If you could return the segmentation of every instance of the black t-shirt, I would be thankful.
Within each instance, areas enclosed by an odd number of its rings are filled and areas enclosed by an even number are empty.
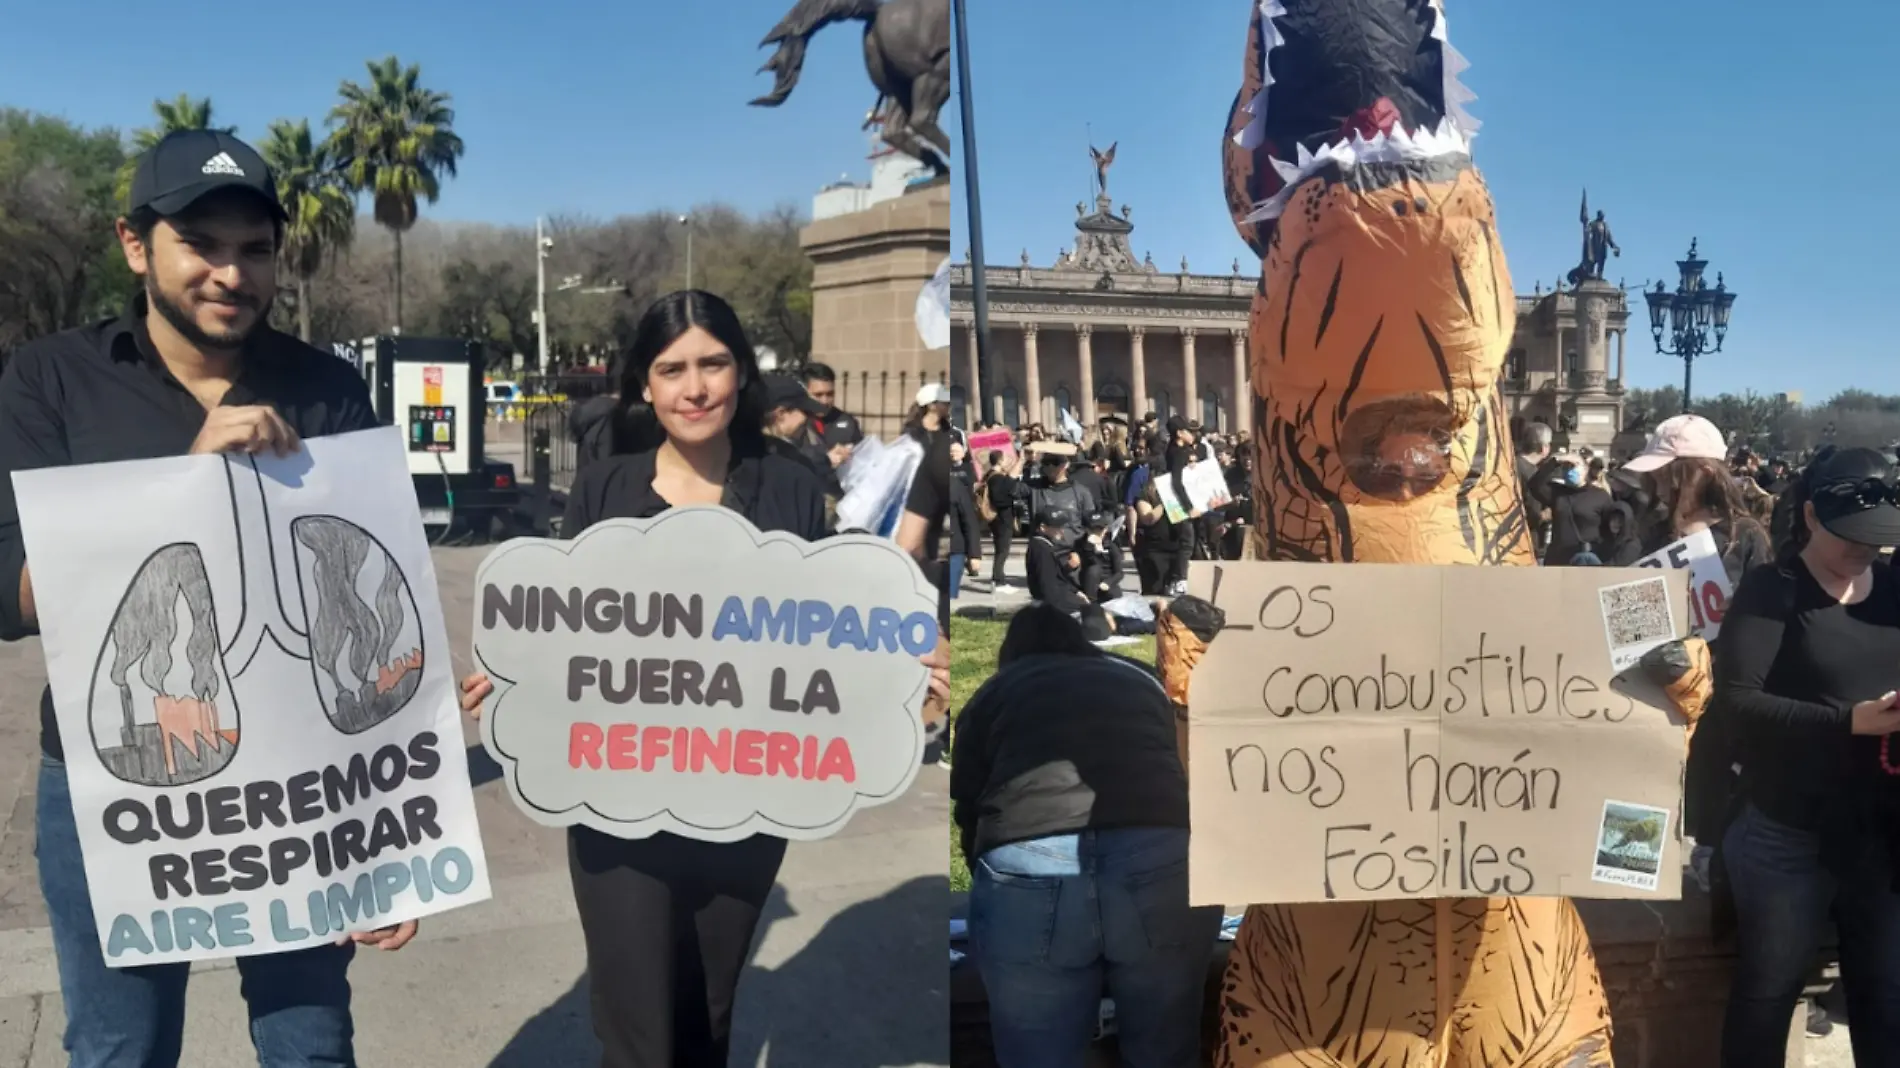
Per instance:
[[[941,541],[949,509],[949,482],[951,478],[949,452],[951,437],[946,429],[931,431],[919,429],[911,432],[912,437],[924,445],[924,456],[912,482],[906,504],[906,510],[927,520],[928,525],[924,541],[923,558],[934,561],[941,555]]]
[[[954,742],[950,790],[963,851],[969,859],[1001,845],[1090,829],[1188,826],[1187,784],[1177,747],[1174,709],[1161,685],[1147,667],[1111,655],[1089,656],[1046,655],[1023,658],[998,672],[971,699],[959,716]]]
[[[22,618],[18,587],[21,568],[27,564],[10,473],[22,470],[186,455],[208,413],[160,361],[144,328],[145,300],[141,294],[122,317],[43,338],[19,348],[0,377],[0,640],[17,640],[38,632]],[[270,404],[303,439],[378,427],[366,382],[348,362],[264,326],[247,343],[241,374],[222,399],[222,407]],[[49,757],[64,758],[49,688],[41,699],[41,747]],[[101,522],[137,521],[102,510]]]
[[[783,531],[813,542],[827,536],[823,485],[805,462],[774,450],[758,455],[735,456],[728,473],[722,504],[742,515],[762,532]],[[568,495],[562,535],[571,539],[598,521],[613,518],[652,518],[674,507],[653,488],[657,452],[609,456],[577,474]]]
[[[1900,781],[1881,772],[1878,739],[1851,734],[1851,706],[1900,688],[1900,587],[1889,565],[1873,564],[1873,590],[1858,604],[1842,605],[1821,587],[1798,558],[1786,570],[1769,563],[1746,573],[1727,611],[1715,652],[1716,711],[1731,718],[1743,768],[1743,787],[1751,802],[1777,822],[1813,831],[1865,829],[1871,803],[1900,786]]]

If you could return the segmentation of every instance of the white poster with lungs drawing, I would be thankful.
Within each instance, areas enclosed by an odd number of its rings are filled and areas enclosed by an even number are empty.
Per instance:
[[[290,457],[194,456],[17,472],[14,479],[49,676],[92,900],[106,962],[113,967],[281,952],[475,903],[489,895],[439,597],[399,430],[388,428],[309,440]]]

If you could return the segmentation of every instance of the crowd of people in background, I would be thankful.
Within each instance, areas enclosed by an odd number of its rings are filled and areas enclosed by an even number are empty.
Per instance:
[[[981,438],[1007,429],[1008,448],[959,448],[952,456],[952,477],[968,495],[955,519],[957,568],[964,576],[982,575],[983,550],[988,548],[990,589],[1007,595],[1018,591],[1006,569],[1014,544],[1024,540],[1024,580],[1030,599],[1062,608],[1093,640],[1150,632],[1153,616],[1140,607],[1141,599],[1180,595],[1186,588],[1188,562],[1195,559],[1239,559],[1251,519],[1251,448],[1246,434],[1223,436],[1177,416],[1164,420],[1151,412],[1132,425],[1114,416],[1087,430],[1069,421],[1066,432],[1053,433],[1037,423],[1013,430],[986,423],[974,429]],[[1192,499],[1184,480],[1190,464],[1215,464],[1227,489],[1223,504],[1171,513],[1164,498],[1183,503]]]

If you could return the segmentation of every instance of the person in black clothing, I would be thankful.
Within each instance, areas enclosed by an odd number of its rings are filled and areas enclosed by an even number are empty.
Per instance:
[[[1614,500],[1600,512],[1595,548],[1595,554],[1603,566],[1618,567],[1633,566],[1644,554],[1642,545],[1636,534],[1634,514],[1629,505]]]
[[[834,494],[835,474],[823,456],[813,454],[801,445],[811,422],[823,413],[824,407],[811,397],[799,382],[787,375],[767,373],[760,376],[764,385],[766,412],[764,419],[767,441],[773,451],[798,460],[816,475],[828,493]]]
[[[1015,462],[1006,464],[1002,451],[992,451],[987,458],[987,473],[979,488],[979,492],[986,494],[995,517],[988,523],[992,546],[992,587],[998,590],[1006,588],[1006,566],[1015,533],[1017,517],[1016,505],[1021,489],[1021,482],[1017,475],[1020,468],[1021,454],[1017,452]]]
[[[1209,955],[1218,937],[1221,910],[1189,908],[1187,874],[1189,827],[1186,776],[1177,750],[1174,708],[1150,668],[1095,649],[1075,622],[1054,605],[1037,605],[1020,611],[1009,625],[994,674],[961,711],[953,756],[950,789],[959,844],[973,874],[969,926],[973,957],[987,989],[996,1058],[1001,1068],[1078,1064],[1094,1032],[1103,991],[1116,1001],[1120,1062],[1130,1068],[1174,1068],[1201,1063],[1200,1019]]]
[[[1579,561],[1579,555],[1586,553],[1602,562],[1595,545],[1601,528],[1603,511],[1612,503],[1612,496],[1603,483],[1604,462],[1599,458],[1589,460],[1587,469],[1576,463],[1568,463],[1562,468],[1563,478],[1553,489],[1553,503],[1550,513],[1551,538],[1543,563],[1549,566],[1568,566]]]
[[[1032,516],[1051,511],[1060,511],[1068,517],[1068,523],[1056,539],[1062,546],[1073,547],[1086,533],[1084,523],[1086,517],[1097,510],[1098,491],[1072,478],[1071,457],[1062,453],[1049,452],[1043,455],[1041,468],[1045,484],[1032,490]]]
[[[804,449],[822,469],[827,468],[834,472],[829,480],[833,493],[838,492],[835,473],[863,438],[862,428],[857,419],[837,407],[836,372],[826,364],[814,361],[804,365],[799,376],[807,392],[822,410],[812,417],[806,429]]]
[[[785,854],[786,840],[765,834],[720,844],[665,834],[625,841],[582,826],[569,831],[569,867],[584,934],[594,1030],[603,1047],[602,1068],[720,1068],[727,1064],[734,996],[758,920]],[[741,514],[762,531],[782,531],[810,541],[826,536],[822,483],[807,464],[770,447],[763,431],[768,401],[755,356],[734,311],[718,296],[695,289],[662,296],[641,318],[623,369],[613,454],[580,473],[569,493],[563,533],[572,539],[603,519],[652,517],[682,505],[722,505]],[[494,686],[478,673],[462,680],[463,708],[475,715]],[[947,692],[947,672],[933,662],[932,693]]]
[[[1091,600],[1082,588],[1081,556],[1074,548],[1062,542],[1063,533],[1075,520],[1065,509],[1053,508],[1037,512],[1034,520],[1036,527],[1026,549],[1027,586],[1030,597],[1035,601],[1054,605],[1072,616],[1090,606]]]
[[[947,570],[950,598],[954,600],[958,596],[962,579],[965,574],[976,575],[982,553],[981,527],[976,510],[974,492],[969,481],[953,473],[949,483],[949,511],[950,543]]]
[[[1111,517],[1107,512],[1098,512],[1089,517],[1085,523],[1086,535],[1075,547],[1081,562],[1081,589],[1098,605],[1121,596],[1121,579],[1123,563],[1121,549],[1108,535]]]
[[[1804,474],[1796,549],[1786,559],[1749,570],[1729,604],[1715,652],[1715,699],[1709,715],[1729,718],[1742,770],[1739,813],[1727,826],[1718,855],[1737,906],[1739,959],[1726,1012],[1722,1046],[1723,1068],[1780,1068],[1789,1021],[1832,915],[1837,926],[1855,1062],[1864,1065],[1900,1065],[1900,896],[1895,893],[1895,803],[1900,791],[1900,746],[1889,745],[1900,720],[1900,585],[1879,549],[1900,543],[1900,498],[1890,463],[1870,449],[1824,450]]]
[[[1176,523],[1169,518],[1161,499],[1157,481],[1170,476],[1166,472],[1158,471],[1143,486],[1135,503],[1136,529],[1134,550],[1141,591],[1144,596],[1172,595],[1184,587],[1189,559],[1192,550],[1191,521]]]
[[[257,151],[227,133],[174,131],[138,158],[130,190],[131,211],[116,223],[116,239],[141,287],[122,315],[27,343],[14,353],[0,379],[0,640],[14,642],[39,634],[42,604],[36,596],[11,475],[18,471],[169,457],[297,452],[303,439],[371,429],[380,425],[364,380],[349,364],[269,327],[285,219],[273,175]],[[189,964],[109,968],[101,950],[68,777],[67,747],[92,746],[91,738],[61,739],[50,688],[42,693],[34,848],[67,1019],[64,1044],[72,1066],[126,1065],[173,1068],[180,1062]],[[308,949],[238,958],[253,1043],[274,1062],[302,1064],[354,1064],[348,972],[358,944],[396,950],[415,936],[412,922]],[[136,524],[141,520],[100,501],[99,523]]]

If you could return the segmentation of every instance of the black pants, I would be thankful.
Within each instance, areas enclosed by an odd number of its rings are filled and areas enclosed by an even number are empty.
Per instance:
[[[1014,535],[1014,517],[1013,513],[1000,513],[989,525],[993,559],[992,578],[993,584],[1002,584],[1005,580],[1005,570]]]
[[[1183,537],[1174,547],[1142,549],[1138,547],[1136,553],[1137,570],[1142,594],[1146,596],[1161,596],[1173,583],[1185,581],[1193,544]]]
[[[760,835],[731,844],[709,843],[663,834],[642,840],[621,840],[578,826],[570,831],[570,869],[586,945],[593,1026],[604,1050],[600,1068],[726,1068],[734,997],[760,915],[785,855],[786,840]]]
[[[1782,1068],[1790,1021],[1805,981],[1814,972],[1831,911],[1836,924],[1855,1065],[1865,1068],[1900,1067],[1900,896],[1895,895],[1888,844],[1873,836],[1844,836],[1842,841],[1824,842],[1819,834],[1781,824],[1750,805],[1728,826],[1720,853],[1735,895],[1738,920],[1738,960],[1725,1015],[1721,1055],[1722,1068]]]

